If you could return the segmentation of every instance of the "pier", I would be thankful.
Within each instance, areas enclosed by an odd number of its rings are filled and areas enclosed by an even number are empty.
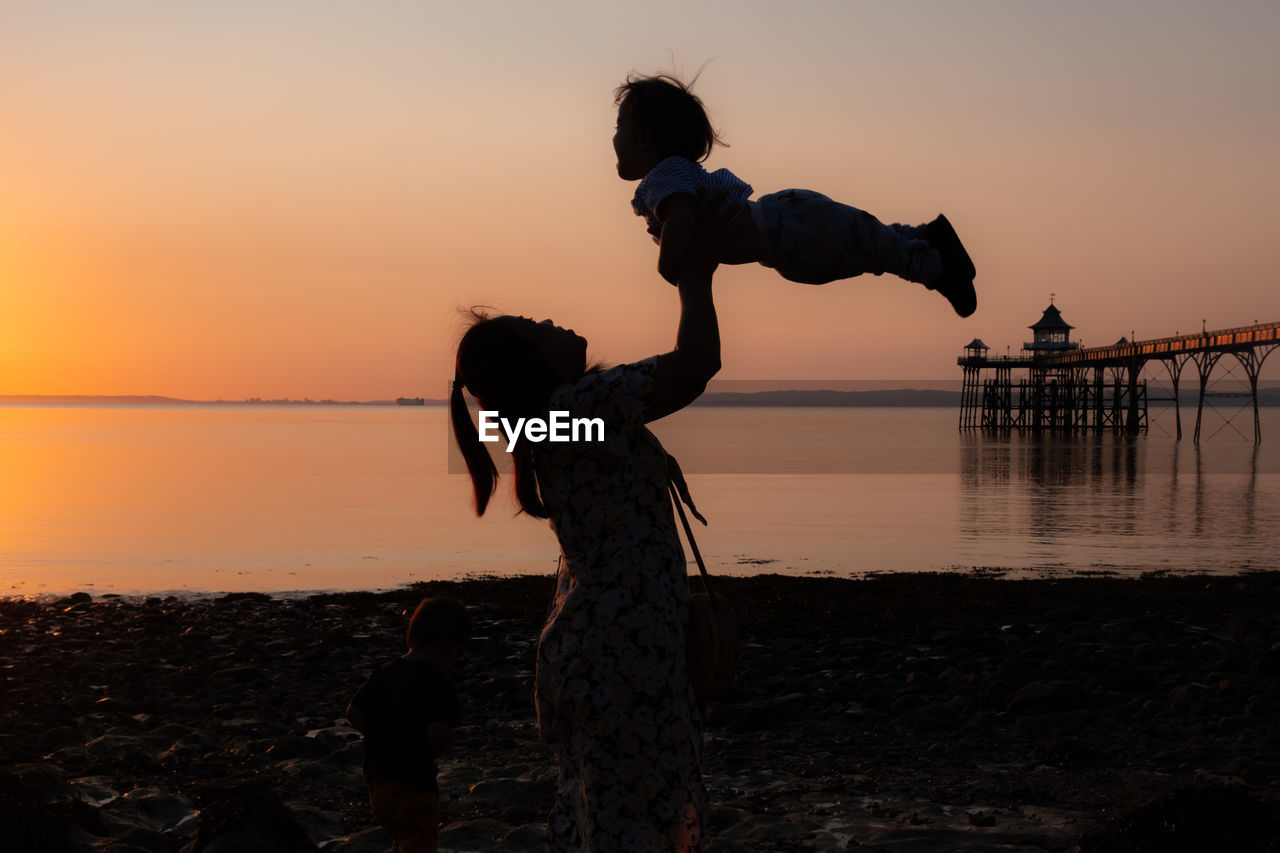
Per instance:
[[[1205,402],[1209,392],[1210,377],[1224,356],[1230,356],[1244,370],[1249,390],[1235,395],[1251,397],[1255,443],[1261,442],[1261,425],[1258,407],[1258,377],[1265,359],[1280,345],[1280,323],[1270,323],[1140,341],[1121,340],[1111,346],[1084,348],[1069,339],[1071,328],[1052,301],[1040,320],[1031,326],[1033,341],[1024,343],[1021,355],[988,356],[989,349],[979,338],[969,343],[957,361],[963,370],[960,430],[1058,432],[1109,431],[1133,436],[1148,429],[1148,387],[1141,373],[1153,361],[1163,368],[1171,384],[1177,440],[1183,437],[1179,388],[1189,365],[1198,384],[1194,441],[1199,444]]]

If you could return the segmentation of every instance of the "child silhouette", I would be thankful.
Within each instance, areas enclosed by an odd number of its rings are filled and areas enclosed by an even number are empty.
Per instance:
[[[434,853],[438,848],[439,812],[436,758],[452,741],[452,729],[459,724],[458,698],[448,672],[471,632],[471,619],[463,604],[449,597],[424,598],[412,615],[406,634],[407,653],[380,666],[356,693],[345,712],[350,724],[364,735],[364,769],[373,815],[392,839],[394,853]]]
[[[689,247],[695,220],[708,213],[707,204],[725,204],[739,209],[719,239],[722,250],[716,261],[727,264],[758,263],[777,270],[784,278],[801,283],[822,284],[867,273],[878,275],[887,272],[941,293],[962,318],[976,310],[973,264],[949,221],[941,215],[925,225],[885,225],[867,212],[840,203],[812,190],[789,189],[750,200],[753,188],[725,168],[708,173],[700,164],[719,140],[700,101],[683,82],[670,75],[643,76],[632,74],[615,92],[617,125],[613,141],[620,178],[640,182],[632,199],[633,212],[645,218],[648,230],[660,247],[658,270],[672,284]]]

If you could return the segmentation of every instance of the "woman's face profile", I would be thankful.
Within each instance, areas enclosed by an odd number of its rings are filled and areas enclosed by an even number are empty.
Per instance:
[[[538,322],[526,317],[513,317],[514,329],[537,349],[558,378],[566,380],[578,377],[585,373],[587,341],[572,330],[557,326],[549,318]]]

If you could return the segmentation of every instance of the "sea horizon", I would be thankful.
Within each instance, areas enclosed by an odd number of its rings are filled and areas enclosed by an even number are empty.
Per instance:
[[[857,406],[882,407],[954,407],[960,405],[962,379],[826,379],[757,380],[753,379],[713,379],[704,393],[692,405],[790,407]],[[358,400],[295,398],[196,399],[150,394],[129,395],[65,394],[0,394],[0,405],[24,405],[233,406],[237,405],[328,406],[385,406],[406,405],[447,406],[447,391],[444,396],[434,397],[411,393],[394,398]],[[1258,406],[1280,406],[1280,379],[1258,379]],[[1241,380],[1218,380],[1209,391],[1209,397],[1234,396],[1249,392],[1247,383]],[[1158,380],[1147,380],[1152,403],[1171,401],[1171,386]],[[1179,402],[1184,404],[1198,400],[1198,388],[1180,388]]]

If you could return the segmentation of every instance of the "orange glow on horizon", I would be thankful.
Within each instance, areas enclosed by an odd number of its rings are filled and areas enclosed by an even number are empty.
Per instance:
[[[706,165],[731,168],[761,192],[808,186],[892,221],[923,222],[946,211],[978,263],[979,313],[959,321],[935,295],[885,275],[814,288],[788,283],[761,267],[722,268],[716,280],[727,379],[953,379],[961,346],[973,338],[1015,348],[1052,293],[1086,345],[1167,335],[1200,325],[1222,328],[1280,319],[1272,209],[1280,184],[1272,153],[1280,116],[1259,109],[1280,69],[1268,37],[1280,24],[1280,11],[1264,6],[1183,9],[1156,22],[1128,8],[959,8],[939,1],[920,8],[743,7],[730,41],[712,10],[686,10],[678,37],[662,23],[571,0],[540,14],[504,1],[496,11],[392,2],[379,17],[343,7],[118,9],[109,14],[86,3],[75,16],[34,7],[12,13],[0,100],[7,121],[0,162],[0,394],[157,394],[191,399],[444,397],[463,305],[487,304],[512,313],[552,317],[589,338],[592,357],[619,363],[669,348],[676,327],[676,294],[655,274],[656,249],[628,208],[634,185],[618,180],[611,148],[612,90],[630,69],[702,71],[696,87],[728,142]]]

